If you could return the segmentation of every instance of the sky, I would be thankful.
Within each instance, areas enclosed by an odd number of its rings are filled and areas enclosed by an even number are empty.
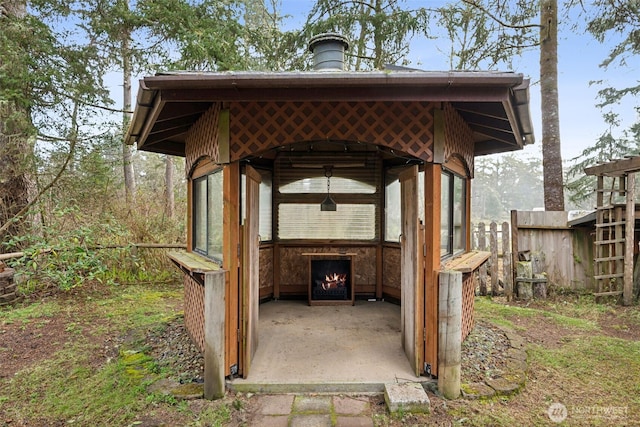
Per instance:
[[[605,80],[612,86],[636,85],[640,74],[640,58],[631,62],[627,68],[613,67],[606,70],[598,66],[607,56],[612,44],[601,44],[593,39],[589,34],[577,34],[569,29],[579,18],[575,12],[570,17],[562,14],[560,18],[558,58],[560,121],[562,155],[565,162],[579,155],[586,148],[594,144],[597,139],[607,128],[602,118],[602,111],[596,107],[598,90],[602,87],[588,84],[590,81]],[[541,156],[541,122],[540,87],[537,83],[539,72],[539,55],[536,50],[532,50],[521,57],[514,59],[512,69],[499,70],[518,72],[531,79],[530,95],[531,99],[530,108],[536,139],[535,144],[526,148],[522,153],[523,156]],[[437,50],[437,46],[415,37],[410,46],[409,60],[412,67],[433,71],[449,70],[448,58]],[[282,13],[289,16],[285,21],[285,27],[300,28],[313,4],[313,0],[281,0]],[[616,108],[623,119],[623,128],[628,127],[637,119],[633,102],[628,100]],[[404,4],[411,8],[424,6],[435,7],[445,4],[440,0],[405,0]]]

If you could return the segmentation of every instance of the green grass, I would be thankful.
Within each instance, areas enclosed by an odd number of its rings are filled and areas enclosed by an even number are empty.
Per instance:
[[[475,300],[475,308],[480,313],[492,316],[499,316],[504,317],[509,316],[532,317],[538,314],[540,312],[532,308],[523,307],[507,305],[496,303],[486,297],[477,297]]]
[[[122,292],[107,299],[97,302],[97,310],[113,323],[123,330],[132,329],[152,325],[169,320],[176,316],[173,308],[174,302],[169,303],[166,301],[174,301],[182,297],[182,289],[177,286],[153,289],[143,286],[129,286],[124,288]]]
[[[603,316],[611,315],[612,319],[636,325],[640,317],[638,307],[626,308],[604,304],[596,304],[591,296],[579,295],[568,295],[567,300],[535,301],[535,308],[501,304],[486,298],[476,298],[476,310],[479,317],[491,323],[504,326],[516,318],[528,317],[532,320],[525,324],[543,330],[548,323],[569,329],[568,334],[556,329],[559,344],[547,347],[531,342],[527,343],[528,365],[528,380],[524,390],[507,401],[498,400],[452,403],[449,411],[459,425],[494,425],[498,426],[519,425],[551,425],[546,410],[552,402],[562,402],[568,409],[569,416],[563,425],[599,425],[626,424],[637,419],[640,409],[640,384],[635,373],[640,371],[640,341],[621,339],[608,335],[597,325]],[[614,419],[597,413],[608,408],[626,411],[622,418]],[[527,330],[522,327],[517,332],[526,337]]]
[[[119,361],[104,364],[98,367],[92,367],[91,356],[96,349],[87,343],[75,343],[54,354],[51,358],[18,373],[12,378],[10,386],[1,390],[3,400],[13,402],[5,408],[9,416],[16,420],[45,419],[51,422],[75,423],[81,425],[126,425],[145,404],[141,396],[144,390],[143,385],[139,378],[126,374],[127,366]]]
[[[231,407],[227,404],[222,404],[215,407],[208,407],[199,413],[193,423],[190,424],[190,427],[221,427],[231,420]]]
[[[18,306],[14,308],[10,307],[5,307],[0,310],[0,322],[6,324],[10,324],[18,322],[25,324],[35,319],[40,319],[53,316],[57,314],[61,311],[61,306],[56,302],[35,302],[22,306]]]
[[[531,318],[537,316],[542,316],[552,321],[558,325],[572,329],[577,329],[591,331],[598,329],[598,326],[593,316],[579,316],[575,310],[566,310],[567,315],[539,308],[523,307],[496,303],[485,297],[477,297],[475,301],[475,309],[479,317],[487,319],[499,326],[505,326],[516,330],[517,328],[510,319],[520,317]],[[571,314],[578,316],[574,318]]]
[[[563,376],[578,381],[598,387],[600,390],[612,393],[620,397],[624,396],[635,399],[640,404],[640,384],[635,376],[629,373],[640,372],[640,342],[624,340],[616,338],[598,335],[578,337],[568,341],[561,348],[549,349],[539,346],[531,346],[529,353],[532,361],[549,368],[563,371]]]
[[[69,334],[66,344],[52,347],[55,351],[45,359],[18,372],[10,380],[0,382],[0,415],[30,425],[50,425],[67,424],[101,426],[134,425],[139,415],[159,406],[184,410],[184,404],[145,391],[148,383],[169,373],[160,371],[155,361],[139,349],[131,349],[121,344],[120,355],[113,359],[102,353],[101,345],[83,338],[82,330],[89,330],[101,334],[129,335],[131,331],[141,331],[138,341],[144,340],[146,330],[163,327],[168,319],[175,318],[177,305],[181,299],[181,286],[175,283],[171,285],[149,286],[124,286],[116,288],[106,286],[101,290],[88,290],[72,297],[44,303],[37,302],[20,307],[0,310],[0,324],[18,324],[37,331],[38,324],[55,315],[65,320],[65,332]],[[138,342],[128,344],[135,346]]]
[[[551,312],[541,311],[542,315],[546,318],[550,319],[560,326],[562,326],[571,329],[578,329],[588,331],[593,331],[599,329],[598,325],[595,321],[586,319],[580,318],[571,317]]]

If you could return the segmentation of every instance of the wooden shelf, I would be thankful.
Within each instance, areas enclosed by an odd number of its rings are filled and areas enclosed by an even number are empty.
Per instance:
[[[490,258],[491,254],[490,252],[480,251],[471,251],[446,262],[444,266],[446,270],[452,270],[459,271],[463,273],[471,273],[477,269]]]
[[[203,274],[209,272],[220,270],[220,266],[216,263],[202,256],[192,252],[180,251],[172,251],[167,253],[167,256],[176,264],[192,273],[198,273]]]

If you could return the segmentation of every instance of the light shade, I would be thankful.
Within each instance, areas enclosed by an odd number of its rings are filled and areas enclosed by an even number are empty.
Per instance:
[[[321,211],[335,211],[337,210],[337,206],[335,202],[331,197],[328,193],[326,197],[321,204]]]

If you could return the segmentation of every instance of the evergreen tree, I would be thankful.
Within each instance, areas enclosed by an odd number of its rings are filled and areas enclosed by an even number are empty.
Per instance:
[[[302,33],[303,39],[307,41],[314,35],[326,32],[338,32],[348,37],[352,44],[346,59],[349,68],[354,70],[383,69],[385,64],[407,65],[406,58],[409,48],[409,42],[415,34],[428,35],[430,14],[434,11],[426,8],[406,9],[402,7],[403,3],[399,0],[355,0],[351,1],[333,0],[317,0],[310,13]]]
[[[614,134],[620,125],[618,113],[611,112],[603,114],[604,121],[608,124],[607,130],[600,135],[595,144],[583,150],[580,155],[571,160],[573,164],[567,172],[567,188],[569,201],[586,209],[591,209],[595,206],[594,191],[596,187],[596,176],[586,176],[583,169],[615,159],[622,158],[629,155],[640,155],[640,139],[631,132],[625,130],[619,138]]]

